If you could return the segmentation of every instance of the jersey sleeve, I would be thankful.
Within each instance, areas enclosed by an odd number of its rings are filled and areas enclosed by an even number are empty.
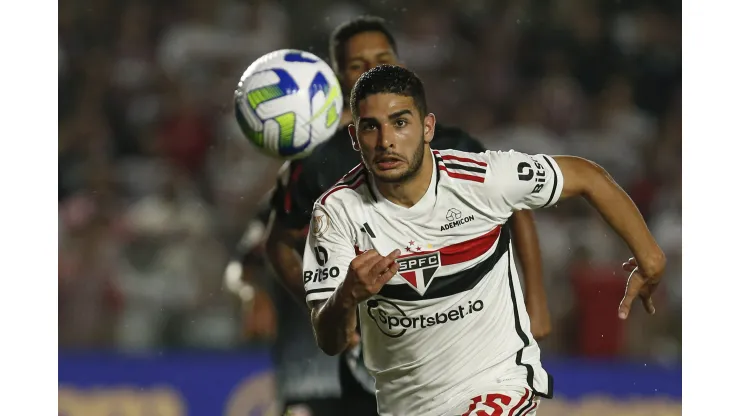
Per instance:
[[[511,150],[507,152],[497,151],[487,151],[486,155],[489,160],[489,171],[492,195],[494,196],[494,204],[500,204],[512,210],[535,209],[554,205],[559,199],[563,186],[563,179],[561,170],[553,158],[544,154],[530,155]]]
[[[313,186],[307,181],[311,174],[306,172],[306,166],[299,160],[285,163],[279,172],[276,187],[270,202],[271,208],[275,211],[277,220],[286,227],[296,229],[303,229],[310,223],[312,207],[315,199],[312,192]]]
[[[328,299],[346,276],[350,263],[355,257],[354,243],[351,237],[351,231],[347,225],[347,221],[330,206],[315,204],[311,218],[310,229],[303,256],[303,276],[307,302]]]

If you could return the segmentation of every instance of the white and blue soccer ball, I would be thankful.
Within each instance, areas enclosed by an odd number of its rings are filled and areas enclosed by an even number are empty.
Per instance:
[[[309,155],[317,145],[331,138],[338,128],[343,106],[343,101],[340,85],[334,73],[328,64],[316,56],[308,52],[296,50],[279,50],[263,56],[250,65],[241,77],[235,92],[235,111],[237,120],[242,131],[248,140],[268,155],[284,159],[299,159]]]

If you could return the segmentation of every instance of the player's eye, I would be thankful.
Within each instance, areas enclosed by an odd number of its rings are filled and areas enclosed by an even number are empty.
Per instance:
[[[406,120],[404,119],[399,119],[394,122],[394,125],[399,128],[406,126],[408,124]]]
[[[360,126],[361,131],[370,131],[375,130],[376,126],[375,124],[371,123],[365,123]]]

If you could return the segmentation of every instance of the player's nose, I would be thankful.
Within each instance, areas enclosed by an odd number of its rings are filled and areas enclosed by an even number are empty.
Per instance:
[[[380,149],[385,149],[389,148],[394,147],[395,143],[393,131],[392,126],[387,124],[383,124],[378,130],[378,138],[377,142],[376,147]]]

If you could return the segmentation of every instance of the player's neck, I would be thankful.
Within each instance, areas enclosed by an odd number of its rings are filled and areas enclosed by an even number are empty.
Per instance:
[[[388,183],[376,181],[376,186],[381,195],[394,204],[408,208],[412,207],[422,199],[428,190],[433,175],[434,167],[431,152],[427,149],[424,155],[421,166],[416,175],[403,182],[397,183]]]

